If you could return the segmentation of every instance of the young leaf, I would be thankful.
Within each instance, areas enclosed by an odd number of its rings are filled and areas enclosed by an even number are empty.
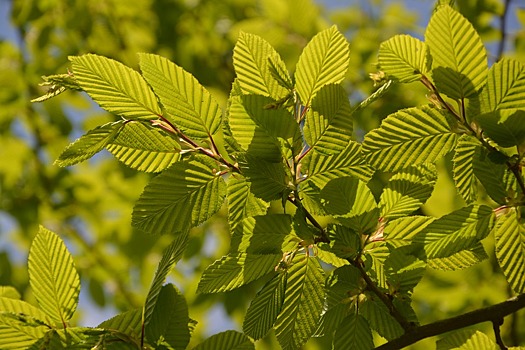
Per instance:
[[[452,255],[447,257],[441,258],[427,259],[427,266],[433,269],[445,271],[455,271],[467,268],[475,265],[479,263],[488,258],[487,254],[481,243],[476,243],[473,248],[467,250],[463,250]]]
[[[378,88],[369,96],[364,100],[362,101],[352,109],[352,114],[353,114],[358,111],[365,108],[372,103],[385,95],[388,91],[394,84],[394,80],[388,80]]]
[[[29,280],[33,293],[41,308],[50,318],[64,325],[73,315],[77,306],[80,289],[80,279],[74,265],[73,260],[64,243],[59,236],[41,226],[38,233],[34,239],[30,249],[28,262]]]
[[[353,124],[351,116],[351,109],[347,94],[341,85],[330,84],[323,87],[312,100],[311,109],[309,109],[306,115],[306,122],[303,130],[306,142],[312,148],[323,154],[337,154],[345,149],[352,138]]]
[[[220,209],[226,194],[226,185],[223,178],[216,175],[218,166],[214,160],[202,155],[194,155],[186,160],[178,162],[150,181],[135,206],[132,215],[132,224],[136,227],[150,233],[171,233],[184,231],[205,221]]]
[[[390,253],[389,249],[386,243],[382,241],[378,241],[367,244],[364,249],[363,260],[367,268],[367,272],[370,276],[377,284],[380,288],[387,289],[388,287],[386,277],[384,270],[384,265],[386,260]]]
[[[260,37],[252,34],[241,32],[233,52],[233,62],[238,81],[243,94],[254,94],[272,97],[275,100],[279,100],[288,94],[288,89],[284,88],[272,75],[272,66],[275,73],[276,71],[283,82],[291,86],[291,79],[284,63],[278,54],[270,44]]]
[[[446,350],[450,349],[465,350],[476,350],[480,349],[489,350],[499,350],[500,348],[497,344],[492,341],[488,336],[479,331],[470,329],[472,330],[459,330],[447,335],[443,338],[437,341],[436,346],[436,350]]]
[[[159,172],[164,170],[177,161],[179,157],[180,147],[179,143],[173,138],[164,133],[158,129],[142,122],[131,121],[124,124],[118,133],[106,146],[107,150],[113,154],[118,160],[133,169],[146,172]]]
[[[393,114],[384,119],[380,127],[366,134],[363,144],[363,152],[373,166],[385,171],[396,171],[407,167],[424,163],[433,163],[453,149],[459,136],[451,131],[452,126],[446,116],[439,110],[426,106],[421,109],[417,108],[404,109]]]
[[[323,289],[324,283],[324,273],[316,258],[312,258],[302,255],[297,255],[290,266],[287,271],[287,283],[284,302],[281,311],[278,316],[274,327],[277,339],[283,350],[295,350],[304,344],[312,335],[315,331],[323,308],[325,294]]]
[[[228,181],[227,186],[228,216],[228,221],[232,230],[246,218],[265,214],[268,207],[269,207],[269,203],[255,196],[251,190],[252,182],[248,182],[246,178],[239,174],[232,174]]]
[[[139,54],[140,66],[145,79],[155,92],[168,114],[166,117],[185,134],[190,137],[201,140],[205,140],[214,135],[220,130],[222,112],[218,104],[210,94],[192,75],[173,63],[167,59],[157,55],[141,53]]]
[[[408,35],[397,35],[384,42],[380,45],[378,57],[379,64],[379,68],[391,78],[401,83],[407,83],[419,80],[421,76],[426,74],[429,68],[429,64],[427,48],[425,43],[415,38]]]
[[[371,328],[378,332],[378,334],[388,340],[395,339],[403,334],[403,329],[399,324],[390,314],[384,303],[367,293],[367,299],[363,302],[359,304],[359,314],[366,318]]]
[[[61,154],[55,162],[55,165],[62,167],[73,165],[90,158],[97,153],[102,150],[117,136],[119,132],[124,126],[124,121],[117,121],[119,122],[108,123],[97,127],[89,131],[84,135],[69,145]]]
[[[412,255],[407,254],[406,248],[399,248],[392,251],[385,261],[384,267],[390,289],[393,293],[410,294],[414,288],[419,282],[424,275],[426,266],[425,262]]]
[[[321,32],[314,36],[304,49],[298,61],[296,69],[296,89],[303,105],[309,106],[312,99],[324,85],[341,83],[345,76],[349,65],[349,48],[348,43],[344,36],[339,32],[336,26],[332,27]]]
[[[481,93],[481,113],[486,113],[498,110],[508,109],[525,108],[525,68],[522,63],[516,60],[508,59],[503,59],[494,64],[490,69],[488,73],[487,82]]]
[[[126,119],[130,120],[143,119],[153,119],[162,113],[155,95],[139,73],[124,65],[114,60],[92,54],[87,55],[72,57],[72,66],[75,78],[83,90],[87,92],[102,108],[116,115],[122,116]]]
[[[248,337],[241,333],[234,331],[226,331],[214,335],[208,338],[197,346],[192,349],[195,350],[215,350],[219,349],[238,350],[255,350],[255,346]]]
[[[411,214],[422,206],[432,193],[437,177],[435,167],[423,164],[415,167],[409,167],[393,176],[388,183],[381,195],[379,205],[382,217],[390,220]]]
[[[425,35],[425,40],[432,56],[432,68],[433,78],[439,91],[454,99],[460,99],[476,95],[485,83],[488,71],[486,50],[477,32],[469,21],[449,6],[441,6],[433,15],[428,25]]]
[[[96,328],[118,331],[129,336],[131,338],[139,340],[141,336],[142,330],[142,321],[143,309],[135,309],[117,315],[99,324]]]
[[[434,218],[423,216],[410,216],[400,218],[387,222],[385,227],[383,229],[383,236],[385,241],[394,246],[397,247],[411,244],[414,237],[416,235],[424,229],[436,219]]]
[[[265,285],[257,294],[252,301],[246,313],[243,324],[243,332],[255,340],[261,339],[263,337],[271,330],[280,311],[283,304],[285,295],[287,274],[284,272],[276,275],[269,281]]]
[[[237,253],[231,253],[216,261],[205,270],[202,275],[197,289],[198,293],[217,293],[232,290],[241,286],[247,284],[264,276],[271,272],[275,272],[275,268],[278,264],[282,257],[282,254],[259,254]]]
[[[8,350],[13,349],[25,349],[29,348],[45,335],[49,328],[45,326],[33,326],[25,324],[26,323],[12,316],[14,315],[5,314],[0,312],[0,348]]]
[[[21,299],[21,296],[17,289],[11,286],[0,286],[0,297],[2,298],[6,298],[18,300]],[[0,307],[0,310],[4,309]]]
[[[333,350],[345,350],[349,349],[362,350],[369,350],[374,348],[372,332],[366,318],[356,314],[350,314],[341,323],[340,327],[336,330],[333,343]]]
[[[525,226],[519,222],[518,215],[516,209],[512,208],[498,219],[494,230],[494,234],[496,242],[496,256],[500,266],[506,278],[513,290],[517,293],[525,293]]]
[[[501,205],[505,205],[508,195],[507,190],[505,187],[505,178],[507,171],[507,167],[505,163],[507,159],[501,153],[489,151],[485,148],[480,148],[478,152],[480,152],[473,159],[473,172],[485,189],[488,195],[497,203]]]
[[[479,157],[481,144],[475,137],[467,135],[462,135],[459,139],[454,153],[453,162],[453,178],[459,193],[465,202],[469,204],[476,200],[477,194],[477,181],[474,172],[474,159]]]
[[[14,315],[18,314],[18,315],[22,314],[26,317],[30,317],[38,321],[44,325],[48,325],[51,327],[53,323],[45,312],[38,308],[24,301],[10,298],[6,297],[0,297],[0,313],[9,313]]]

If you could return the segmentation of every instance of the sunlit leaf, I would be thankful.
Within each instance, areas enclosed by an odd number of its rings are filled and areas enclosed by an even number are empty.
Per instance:
[[[425,272],[426,263],[423,261],[412,255],[407,254],[403,248],[399,248],[392,251],[385,261],[384,267],[389,285],[391,291],[395,291],[397,293],[410,294],[415,286],[419,283]]]
[[[388,309],[383,302],[377,299],[369,293],[366,300],[359,305],[359,313],[367,319],[370,327],[376,331],[383,337],[389,340],[396,338],[403,334],[403,329],[395,319],[390,314]]]
[[[330,241],[329,246],[331,252],[335,254],[339,257],[345,259],[352,259],[360,252],[361,248],[361,236],[356,232],[345,226],[337,225],[330,225],[326,228]]]
[[[344,319],[340,326],[336,331],[334,338],[333,345],[333,350],[345,350],[349,349],[362,350],[368,350],[373,349],[374,346],[372,332],[366,318],[356,314],[351,314]]]
[[[27,349],[45,335],[48,330],[48,327],[42,326],[30,326],[19,320],[9,315],[6,315],[0,312],[0,348],[7,350],[16,350]]]
[[[485,334],[476,330],[471,329],[469,330],[461,330],[448,334],[441,339],[438,340],[436,344],[436,350],[447,350],[451,349],[464,350],[477,350],[481,349],[488,350],[499,350],[500,348],[494,341]]]
[[[407,83],[419,80],[423,74],[427,74],[429,67],[428,54],[426,44],[419,40],[408,35],[397,35],[384,42],[380,45],[378,57],[379,63],[379,68],[383,71],[390,77],[402,83]]]
[[[456,186],[460,195],[467,203],[471,203],[476,200],[477,192],[477,181],[474,172],[474,160],[476,155],[480,150],[481,144],[477,139],[472,136],[466,135],[462,135],[459,139],[454,153],[453,162],[453,176]]]
[[[21,299],[21,296],[17,289],[11,286],[0,286],[0,297],[2,298],[17,299],[15,300]],[[3,308],[0,308],[0,310],[3,310]]]
[[[26,317],[34,318],[35,320],[48,325],[52,327],[53,323],[45,312],[38,308],[24,301],[10,298],[6,297],[0,297],[0,313],[22,314]]]
[[[239,164],[241,171],[250,185],[249,190],[255,197],[267,202],[280,199],[282,198],[283,194],[288,188],[288,180],[286,172],[281,163],[273,163],[260,158],[248,156],[243,159],[244,160],[239,159]]]
[[[134,309],[117,315],[99,324],[98,327],[99,328],[111,330],[115,330],[125,334],[135,339],[140,339],[141,334],[142,330],[142,309]]]
[[[521,146],[525,144],[525,111],[523,110],[506,109],[500,111],[488,113],[477,116],[476,120],[480,125],[487,136],[503,147]]]
[[[505,58],[492,65],[488,73],[487,82],[481,94],[482,107],[481,112],[486,113],[498,110],[521,108],[525,108],[525,68],[522,63],[516,60],[508,59]]]
[[[427,260],[427,266],[433,269],[441,270],[446,271],[455,271],[467,268],[475,265],[479,263],[488,258],[487,254],[481,243],[476,243],[473,248],[467,250],[463,250],[452,255],[444,258],[436,258]]]
[[[396,246],[401,246],[411,244],[414,237],[427,227],[430,224],[435,220],[435,218],[424,216],[410,216],[408,217],[404,217],[389,221],[383,229],[383,236],[385,241]]]
[[[251,190],[252,182],[247,181],[246,178],[238,174],[232,174],[227,183],[228,216],[228,220],[232,229],[246,218],[259,215],[264,215],[270,204],[254,195]]]
[[[254,350],[255,347],[251,340],[245,335],[241,333],[234,331],[226,331],[214,335],[208,338],[197,346],[192,349],[195,350],[215,350],[219,349],[238,350]]]

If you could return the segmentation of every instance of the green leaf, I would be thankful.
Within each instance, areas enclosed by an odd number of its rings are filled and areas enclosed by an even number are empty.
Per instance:
[[[157,344],[166,343],[177,350],[186,348],[190,340],[190,332],[188,326],[189,321],[188,308],[184,297],[171,283],[162,287],[149,323],[146,326],[145,331],[148,341],[152,344]]]
[[[41,338],[43,337],[48,330],[48,328],[44,326],[30,326],[10,315],[0,313],[0,348],[6,350],[13,350],[26,349],[30,347]]]
[[[345,149],[352,138],[353,126],[353,121],[351,117],[351,109],[347,94],[342,86],[330,84],[323,87],[313,99],[311,106],[306,115],[306,122],[303,130],[306,142],[311,148],[315,148],[319,152],[325,154],[337,154]]]
[[[188,232],[183,232],[177,236],[169,246],[165,250],[159,263],[145,302],[143,311],[144,315],[144,324],[147,326],[157,304],[158,297],[164,283],[171,270],[178,260],[181,258],[188,243]]]
[[[261,199],[256,197],[251,191],[252,183],[240,174],[232,174],[227,183],[228,218],[231,229],[233,229],[246,218],[265,214],[270,204]]]
[[[217,293],[232,290],[256,280],[266,275],[271,272],[275,272],[275,268],[278,264],[282,257],[282,254],[259,254],[237,253],[230,253],[212,264],[206,268],[201,277],[197,290],[198,293]]]
[[[349,64],[349,48],[348,43],[344,36],[339,32],[335,25],[315,35],[304,49],[299,58],[296,68],[296,90],[303,105],[309,106],[312,99],[324,85],[341,83],[345,77]]]
[[[426,30],[425,39],[432,56],[432,73],[434,81],[439,91],[454,99],[460,99],[476,95],[486,82],[488,68],[486,51],[480,38],[471,23],[459,13],[449,6],[441,6],[433,15]]]
[[[442,157],[453,149],[459,136],[451,131],[452,126],[446,116],[440,111],[425,105],[423,108],[409,108],[397,112],[384,119],[378,129],[373,130],[366,135],[363,144],[363,153],[370,161],[373,166],[385,171],[396,171],[407,167],[424,163],[433,163]]]
[[[325,294],[324,291],[324,273],[317,259],[308,257],[304,255],[297,255],[293,260],[291,265],[287,270],[287,283],[284,302],[275,324],[275,332],[277,339],[283,350],[294,350],[302,346],[312,335],[315,331],[323,308]]]
[[[233,52],[233,62],[238,82],[242,90],[242,94],[254,94],[272,97],[273,99],[278,100],[288,94],[288,90],[281,85],[272,75],[272,68],[284,82],[291,86],[291,79],[284,63],[278,54],[270,44],[260,37],[252,34],[241,32]]]
[[[522,63],[516,60],[505,58],[493,64],[488,73],[487,82],[481,93],[481,112],[485,113],[499,110],[508,109],[525,108],[525,68]]]
[[[359,234],[349,228],[345,226],[331,224],[327,226],[326,231],[330,240],[329,247],[330,247],[330,251],[339,257],[345,259],[351,259],[355,258],[357,254],[361,251],[361,238]]]
[[[24,301],[10,298],[6,297],[0,297],[0,313],[9,313],[15,315],[23,315],[32,318],[41,323],[51,326],[53,325],[53,323],[45,312],[38,308]]]
[[[117,331],[127,335],[135,339],[140,339],[142,331],[142,319],[143,309],[134,309],[117,315],[99,324],[97,327],[98,328]]]
[[[407,249],[399,248],[392,251],[385,261],[384,266],[386,276],[389,286],[391,292],[405,294],[410,294],[416,285],[419,283],[425,272],[426,263],[414,256],[407,253]]]
[[[78,84],[73,74],[69,73],[65,74],[59,74],[47,76],[42,76],[43,82],[38,85],[41,86],[45,86],[49,87],[45,94],[37,98],[31,100],[32,103],[37,102],[42,102],[52,98],[56,96],[69,89],[78,91],[82,90]]]
[[[408,215],[412,213],[421,207],[431,195],[437,178],[435,167],[423,164],[415,167],[409,167],[391,177],[381,195],[379,205],[382,217],[390,220]]]
[[[475,154],[473,161],[473,170],[475,175],[481,183],[490,197],[497,203],[502,205],[506,203],[508,195],[505,185],[505,178],[507,170],[506,161],[508,160],[498,152],[492,152],[484,148],[479,148],[479,155]]]
[[[185,160],[178,162],[150,181],[135,206],[132,215],[132,224],[136,227],[150,233],[171,233],[184,231],[205,221],[220,209],[226,195],[226,185],[224,179],[217,175],[218,164],[213,160],[203,155],[195,155]]]
[[[359,304],[359,313],[366,318],[371,328],[378,332],[378,334],[388,340],[395,339],[403,334],[403,329],[399,324],[390,314],[384,303],[374,298],[376,297],[367,293],[367,299],[363,302]]]
[[[82,88],[85,91],[103,108],[112,113],[123,117],[129,120],[155,118],[162,113],[155,95],[139,73],[124,65],[114,60],[104,57],[91,54],[72,57],[72,66],[75,78]]]
[[[427,266],[433,269],[445,271],[455,271],[467,268],[475,265],[489,258],[483,247],[482,243],[476,243],[474,247],[468,250],[463,250],[452,255],[448,257],[443,258],[427,259]]]
[[[195,350],[215,350],[219,349],[238,350],[254,350],[255,346],[248,337],[241,333],[234,331],[226,331],[214,335],[208,338],[203,342],[192,349]]]
[[[179,159],[180,145],[176,140],[160,130],[142,122],[137,122],[131,121],[124,124],[115,137],[107,143],[106,148],[120,161],[131,168],[139,171],[152,172],[159,172],[166,169]]]
[[[389,80],[384,83],[375,91],[368,97],[353,108],[352,113],[353,114],[358,111],[365,108],[372,103],[385,95],[388,91],[394,84],[394,80]]]
[[[384,265],[386,260],[390,253],[388,246],[382,241],[378,241],[369,243],[365,246],[364,250],[364,254],[362,256],[365,263],[366,271],[370,276],[377,284],[380,288],[387,289],[388,287],[386,277],[384,270]]]
[[[496,225],[494,229],[494,234],[496,242],[496,256],[503,273],[513,290],[517,293],[521,293],[525,292],[525,226],[519,221],[516,209],[510,208],[507,213],[497,219]]]
[[[284,109],[269,109],[264,107],[274,102],[271,98],[257,95],[247,95],[240,97],[236,97],[231,100],[229,122],[232,134],[235,139],[241,147],[251,155],[273,162],[279,162],[281,158],[281,154],[286,154],[285,150],[281,150],[281,141],[287,143],[287,148],[291,150],[295,142],[300,136],[299,128],[291,113]]]
[[[384,42],[380,45],[378,57],[379,63],[379,68],[383,71],[391,78],[401,83],[407,83],[419,80],[421,76],[427,74],[430,64],[429,64],[427,48],[424,42],[408,35],[397,35]]]
[[[117,121],[119,122],[108,123],[97,127],[91,130],[81,137],[72,143],[63,151],[55,162],[55,165],[62,167],[73,165],[90,158],[97,153],[102,150],[117,136],[119,132],[124,126],[123,121]]]
[[[284,301],[286,286],[286,272],[275,275],[270,281],[268,281],[265,285],[257,294],[252,301],[246,313],[243,324],[243,332],[255,340],[263,338],[272,328],[280,311]]]
[[[407,245],[411,244],[413,238],[435,220],[435,218],[423,216],[411,216],[400,218],[387,222],[386,225],[383,229],[384,240],[396,247]]]
[[[239,166],[248,183],[250,184],[250,192],[256,197],[261,199],[266,202],[281,199],[283,195],[288,189],[288,178],[282,163],[269,162],[261,158],[247,156],[243,159],[239,159]]]
[[[479,331],[470,329],[468,330],[462,330],[456,331],[447,335],[441,339],[437,341],[436,346],[436,350],[448,350],[452,349],[463,350],[477,350],[481,349],[488,350],[497,350],[501,348],[496,345],[488,336]]]
[[[465,134],[460,137],[456,146],[453,158],[453,178],[459,193],[468,205],[469,204],[475,201],[477,197],[477,181],[474,172],[474,159],[479,156],[481,144],[475,137]]]
[[[525,110],[517,110],[507,109],[499,111],[488,113],[477,116],[476,120],[483,129],[484,133],[501,146],[504,147],[523,146],[525,143]]]
[[[435,220],[413,237],[413,242],[425,244],[424,249],[428,259],[448,257],[460,251],[473,248],[479,241],[487,236],[492,227],[494,217],[493,212],[490,207],[484,206],[473,205],[462,208]]]
[[[372,332],[366,319],[360,315],[352,314],[344,319],[340,326],[336,331],[334,338],[333,345],[333,350],[345,350],[349,349],[356,350],[370,350],[374,348]]]
[[[141,53],[139,54],[140,66],[145,79],[152,87],[168,114],[167,118],[186,135],[195,139],[204,140],[216,134],[220,129],[222,112],[218,104],[210,94],[192,75],[173,63],[167,59],[157,55]]]
[[[64,243],[58,235],[40,226],[39,231],[33,241],[30,249],[28,262],[29,280],[33,293],[41,308],[50,318],[65,325],[72,317],[77,307],[80,288],[80,281],[79,276],[75,268],[73,260]]]
[[[14,299],[18,300],[21,299],[21,295],[20,294],[14,287],[10,286],[0,286],[0,297],[5,298]],[[0,310],[3,310],[3,308],[0,308]]]

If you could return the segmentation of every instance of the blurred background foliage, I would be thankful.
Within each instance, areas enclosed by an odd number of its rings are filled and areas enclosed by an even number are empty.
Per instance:
[[[375,90],[368,74],[375,71],[376,54],[380,43],[394,35],[408,33],[423,39],[424,28],[433,10],[434,1],[424,1],[204,0],[99,0],[0,0],[3,23],[0,28],[0,285],[14,285],[30,302],[32,297],[27,282],[27,251],[40,223],[60,234],[74,255],[82,277],[81,308],[76,322],[91,327],[118,312],[142,305],[162,250],[172,239],[168,236],[152,236],[133,230],[130,225],[132,207],[150,176],[130,170],[105,153],[73,168],[59,168],[52,163],[67,144],[95,126],[114,119],[81,94],[67,92],[43,104],[28,102],[43,93],[40,76],[67,72],[69,56],[91,52],[111,57],[137,69],[137,52],[156,53],[167,57],[193,74],[220,100],[225,102],[233,79],[232,50],[240,30],[256,34],[269,41],[282,56],[292,72],[303,46],[319,31],[335,23],[347,35],[351,50],[351,60],[346,87],[353,105]],[[215,295],[195,295],[195,289],[203,268],[227,252],[229,235],[224,210],[206,224],[192,230],[189,248],[169,279],[184,292],[190,307],[190,316],[199,321],[192,343],[225,329],[239,329],[247,305],[260,285],[252,284],[230,293]],[[415,291],[415,307],[423,324],[501,301],[509,297],[506,283],[493,259],[468,270],[449,272],[429,272]],[[505,9],[505,0],[458,0],[455,5],[473,24],[489,48],[490,63],[501,56],[499,44],[502,40],[501,19]],[[427,102],[421,83],[393,87],[386,96],[355,115],[356,137],[359,141],[367,131],[379,125],[382,118],[399,109]],[[440,216],[463,205],[450,179],[450,170],[443,161],[437,186],[423,214]],[[504,56],[525,58],[525,9],[514,2],[508,8]],[[525,339],[525,314],[505,321],[504,338]],[[310,340],[305,349],[326,349],[331,339]],[[379,194],[385,176],[377,175],[370,186]],[[259,349],[276,348],[272,335],[258,344]],[[434,347],[427,341],[414,345],[414,350]],[[488,251],[494,251],[489,238],[485,243]],[[490,331],[490,325],[482,325],[483,331]]]

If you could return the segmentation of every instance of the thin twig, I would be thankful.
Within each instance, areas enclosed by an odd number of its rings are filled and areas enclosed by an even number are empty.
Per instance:
[[[499,318],[501,319],[494,320],[492,321],[494,334],[495,334],[496,343],[497,343],[501,350],[508,350],[503,341],[501,336],[500,327],[503,323],[503,318]]]
[[[512,0],[505,0],[503,7],[503,12],[500,17],[500,31],[501,35],[500,39],[496,53],[496,61],[502,60],[501,59],[504,51],[506,38],[507,35],[506,30],[506,24],[508,9],[510,5],[511,1]]]

